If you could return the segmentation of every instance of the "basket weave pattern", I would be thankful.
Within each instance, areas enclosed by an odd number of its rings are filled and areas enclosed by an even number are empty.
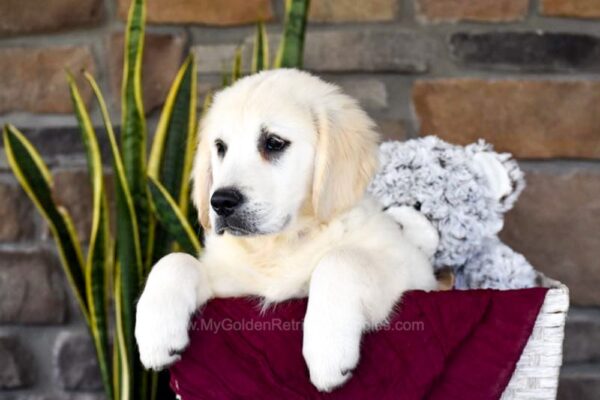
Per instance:
[[[547,278],[540,274],[539,278],[541,286],[550,288],[546,295],[543,305],[537,318],[531,335],[518,362],[514,373],[501,398],[505,400],[517,399],[522,400],[555,399],[557,392],[560,368],[562,361],[562,349],[566,317],[569,306],[569,295],[568,288],[559,282]]]

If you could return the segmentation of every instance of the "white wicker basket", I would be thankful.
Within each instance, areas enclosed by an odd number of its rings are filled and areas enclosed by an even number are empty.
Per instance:
[[[562,351],[566,316],[569,306],[569,295],[568,288],[559,282],[548,278],[540,274],[539,279],[540,286],[551,288],[546,295],[545,300],[536,321],[531,335],[517,364],[516,369],[510,381],[501,398],[502,400],[513,399],[526,400],[555,399],[557,393],[559,373],[562,362]]]

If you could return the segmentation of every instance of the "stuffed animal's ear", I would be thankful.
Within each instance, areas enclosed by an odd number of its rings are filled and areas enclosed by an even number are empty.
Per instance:
[[[198,216],[200,223],[205,231],[210,230],[209,209],[210,206],[209,201],[210,191],[212,184],[212,174],[210,154],[210,145],[200,132],[200,140],[196,154],[192,174],[193,187],[192,190],[192,199],[198,211]]]
[[[497,153],[488,145],[482,142],[476,144],[468,146],[468,150],[472,152],[475,167],[488,181],[491,194],[499,203],[501,211],[506,211],[511,208],[525,186],[523,174],[517,163],[509,153]]]
[[[313,111],[318,136],[317,140],[312,192],[312,202],[314,213],[320,221],[327,221],[337,214],[349,209],[361,199],[378,166],[378,135],[375,129],[375,124],[353,99],[336,91],[320,100],[320,108]]]
[[[489,187],[494,198],[499,200],[510,194],[512,191],[512,186],[507,171],[502,163],[490,152],[482,152],[474,155],[474,161],[477,168],[486,178],[489,184]]]

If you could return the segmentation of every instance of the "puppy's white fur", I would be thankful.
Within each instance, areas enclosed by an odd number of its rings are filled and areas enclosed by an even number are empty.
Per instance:
[[[207,233],[205,250],[199,260],[183,254],[169,254],[154,266],[137,307],[136,335],[142,361],[146,367],[158,369],[178,360],[178,354],[188,343],[187,327],[192,313],[212,297],[261,296],[267,303],[308,296],[309,302],[304,324],[303,352],[313,384],[320,390],[328,391],[344,383],[357,363],[362,332],[385,321],[404,291],[411,289],[433,289],[436,284],[429,259],[436,238],[426,233],[428,244],[415,243],[421,224],[418,213],[402,212],[412,234],[407,234],[371,200],[364,196],[364,191],[377,166],[377,137],[373,123],[352,98],[341,93],[338,88],[306,73],[293,70],[274,70],[245,78],[217,95],[201,126],[199,147],[193,174],[194,183],[193,198],[197,205],[201,222]],[[240,187],[246,200],[244,210],[253,228],[253,235],[235,236],[226,231],[222,236],[214,232],[217,216],[208,204],[214,190],[224,187]],[[266,129],[292,142],[277,160],[266,160],[257,149],[260,133]],[[228,145],[225,157],[218,157],[214,144],[218,138]]]

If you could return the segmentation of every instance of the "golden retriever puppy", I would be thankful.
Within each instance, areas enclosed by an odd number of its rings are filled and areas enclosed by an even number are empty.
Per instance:
[[[137,307],[136,337],[142,362],[147,368],[160,369],[176,361],[188,342],[187,330],[191,315],[212,297],[261,296],[266,304],[308,296],[308,307],[304,322],[303,354],[309,369],[311,382],[321,391],[329,391],[345,382],[357,364],[362,333],[385,321],[404,291],[412,289],[435,289],[436,283],[429,259],[437,243],[437,236],[425,218],[406,208],[402,228],[372,200],[365,196],[365,189],[377,167],[377,135],[372,121],[353,99],[342,93],[339,88],[307,73],[289,69],[280,69],[246,77],[218,94],[201,124],[200,141],[193,172],[193,196],[206,237],[205,250],[199,259],[183,254],[168,254],[153,267]]]

